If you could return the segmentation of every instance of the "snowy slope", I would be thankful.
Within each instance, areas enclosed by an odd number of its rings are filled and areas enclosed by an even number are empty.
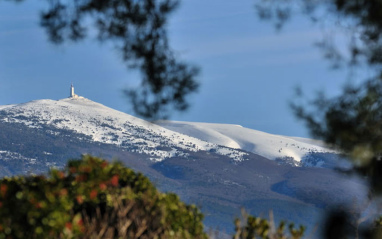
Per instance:
[[[15,106],[13,105],[0,105],[0,110],[10,107]]]
[[[56,101],[52,100],[37,100],[22,104],[0,107],[0,121],[14,123],[22,123],[32,128],[41,128],[42,124],[46,124],[59,129],[71,130],[77,133],[88,136],[94,141],[104,143],[117,145],[123,148],[129,148],[133,152],[149,154],[152,161],[160,161],[166,158],[177,156],[187,156],[187,151],[212,151],[222,155],[226,155],[235,160],[243,160],[246,154],[241,151],[224,147],[166,129],[162,127],[105,106],[82,97],[78,98],[68,98]],[[57,132],[46,132],[48,133],[57,134]]]
[[[275,135],[243,127],[239,125],[189,122],[163,121],[158,121],[157,124],[171,130],[178,132],[213,143],[226,146],[228,147],[240,149],[254,153],[270,159],[290,157],[299,162],[307,153],[335,152],[324,147],[322,142],[315,140],[293,137],[288,137],[279,135]]]

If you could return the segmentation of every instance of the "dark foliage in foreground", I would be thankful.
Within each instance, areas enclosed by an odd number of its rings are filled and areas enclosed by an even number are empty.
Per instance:
[[[244,223],[237,219],[235,221],[235,234],[232,239],[252,239],[256,238],[275,239],[299,239],[303,237],[305,231],[305,227],[301,225],[296,229],[293,223],[288,224],[288,229],[286,229],[287,224],[283,220],[276,228],[276,226],[273,220],[273,212],[270,213],[270,219],[268,220],[262,218],[249,215],[246,215],[244,211],[243,212]]]
[[[5,178],[0,181],[0,238],[81,238],[85,237],[134,238],[208,238],[203,231],[202,216],[198,208],[192,205],[187,205],[180,201],[177,195],[159,193],[146,177],[117,163],[110,164],[106,161],[89,156],[84,156],[82,160],[70,161],[64,171],[51,170],[48,177],[36,176]]]

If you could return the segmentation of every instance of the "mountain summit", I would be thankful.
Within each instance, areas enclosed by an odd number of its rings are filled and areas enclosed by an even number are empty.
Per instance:
[[[188,152],[205,151],[212,151],[221,155],[226,155],[234,160],[240,161],[245,159],[245,152],[208,142],[163,128],[163,127],[110,108],[85,98],[76,95],[71,97],[56,101],[52,100],[38,100],[22,104],[0,107],[0,121],[8,123],[14,123],[23,124],[31,128],[38,128],[49,127],[61,130],[69,130],[76,134],[85,136],[92,141],[107,144],[112,144],[132,152],[145,154],[150,156],[150,160],[157,161],[176,156],[187,156]],[[49,134],[58,134],[52,130],[46,132]]]

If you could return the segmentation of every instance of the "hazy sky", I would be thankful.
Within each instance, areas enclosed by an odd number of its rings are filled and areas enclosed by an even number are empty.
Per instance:
[[[199,66],[201,70],[200,81],[201,87],[199,92],[190,97],[192,106],[188,112],[173,114],[173,120],[239,124],[246,127],[276,134],[295,136],[309,136],[302,122],[296,120],[287,104],[293,98],[295,86],[300,85],[308,95],[322,89],[331,94],[338,92],[346,77],[346,72],[330,70],[329,64],[323,59],[320,51],[312,45],[321,38],[321,31],[304,18],[297,18],[285,27],[281,32],[277,33],[270,23],[258,21],[254,7],[255,0],[230,1],[226,0],[183,0],[180,8],[172,16],[168,26],[171,44],[182,59]],[[20,103],[38,99],[59,99],[68,97],[70,82],[74,83],[76,93],[92,100],[122,111],[133,114],[122,93],[122,88],[135,86],[139,74],[125,67],[118,54],[110,45],[103,45],[92,39],[76,44],[72,43],[56,46],[48,42],[45,32],[39,25],[38,13],[41,8],[41,1],[27,1],[21,4],[15,4],[2,1],[0,5],[0,105]]]

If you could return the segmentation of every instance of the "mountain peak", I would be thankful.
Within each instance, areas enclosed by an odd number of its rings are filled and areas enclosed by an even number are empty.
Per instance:
[[[63,99],[58,100],[58,102],[61,102],[79,106],[80,107],[95,107],[108,109],[112,110],[114,110],[100,103],[96,102],[84,97],[76,95],[76,97],[63,98]]]
[[[247,153],[211,143],[189,136],[169,130],[157,125],[116,110],[112,109],[101,104],[82,97],[71,97],[56,101],[54,100],[38,100],[2,109],[2,116],[0,120],[13,123],[21,123],[33,128],[44,128],[45,125],[59,129],[71,130],[73,132],[87,137],[96,142],[116,145],[122,148],[133,148],[134,152],[150,155],[150,159],[154,161],[158,161],[176,156],[187,156],[187,152],[208,151],[213,150],[216,154],[225,155],[235,160],[243,160]]]

